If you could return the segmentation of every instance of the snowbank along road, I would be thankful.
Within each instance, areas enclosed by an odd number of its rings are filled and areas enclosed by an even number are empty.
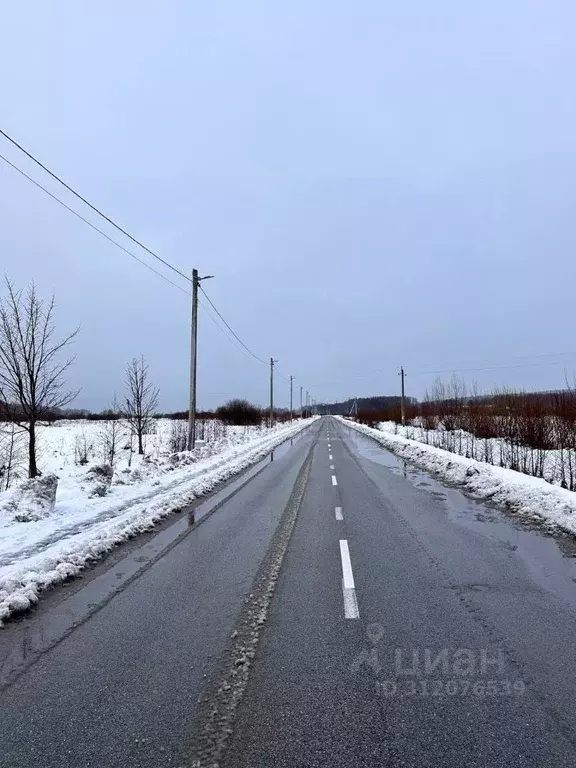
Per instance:
[[[267,465],[197,509],[193,524],[176,532],[167,527],[140,546],[102,563],[80,583],[55,590],[34,612],[0,630],[0,767],[155,766],[342,766],[562,768],[576,765],[576,571],[572,538],[546,535],[407,466],[368,437],[327,416],[278,451]]]

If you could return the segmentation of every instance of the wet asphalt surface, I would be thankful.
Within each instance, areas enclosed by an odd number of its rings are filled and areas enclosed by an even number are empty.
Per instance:
[[[532,531],[414,471],[406,469],[374,443],[325,418],[317,445],[308,488],[284,563],[268,622],[224,766],[388,766],[401,767],[496,766],[542,768],[576,765],[576,608],[575,561],[564,556],[553,539]],[[344,619],[339,540],[348,540],[360,619]],[[335,519],[335,506],[341,506],[343,521]],[[334,472],[338,486],[330,484]]]
[[[312,445],[313,457],[309,478],[237,717],[233,737],[222,766],[392,766],[396,767],[505,766],[552,768],[576,765],[576,563],[572,542],[545,535],[398,462],[380,446],[326,417],[215,512],[27,668],[0,691],[0,767],[189,766],[183,747],[194,727],[198,700],[234,629],[234,624]],[[360,618],[345,618],[340,540],[347,540]],[[29,637],[42,632],[50,610],[48,602],[27,620]],[[9,642],[23,642],[14,625],[0,632],[0,659]],[[121,559],[111,566],[121,572]],[[66,600],[57,609],[66,612]]]
[[[172,766],[193,723],[197,702],[212,667],[228,641],[237,615],[292,491],[293,485],[317,431],[313,426],[286,451],[224,505],[66,637],[35,661],[17,680],[0,691],[0,766],[14,768],[154,767]],[[42,623],[50,619],[41,607],[29,625],[29,634],[44,632]],[[7,631],[0,630],[0,653],[15,634],[8,624]],[[115,573],[122,577],[122,560],[114,564]],[[66,601],[57,610],[66,618]],[[73,598],[76,604],[83,592],[76,592]],[[92,584],[87,590],[92,598]]]

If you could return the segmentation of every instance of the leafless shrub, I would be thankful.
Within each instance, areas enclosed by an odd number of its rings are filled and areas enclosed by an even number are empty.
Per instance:
[[[109,409],[110,418],[102,422],[99,432],[98,439],[101,457],[103,463],[114,467],[117,454],[121,444],[125,436],[125,427],[121,419],[120,406],[115,395]]]
[[[233,399],[216,409],[216,417],[226,424],[237,425],[253,425],[260,424],[262,420],[262,410],[258,407],[242,399]]]
[[[8,489],[12,483],[21,479],[21,471],[24,457],[23,432],[21,428],[13,422],[0,424],[0,491]]]
[[[187,446],[187,423],[183,421],[175,421],[171,421],[169,443],[171,453],[178,453],[186,450]]]
[[[514,391],[503,387],[497,388],[487,395],[481,395],[476,384],[470,388],[462,381],[453,376],[448,383],[436,380],[420,407],[417,421],[421,426],[421,440],[462,455],[549,480],[576,491],[576,388],[567,383],[566,390],[552,393],[535,393]]]
[[[83,428],[79,434],[75,435],[74,444],[74,456],[75,464],[82,466],[88,465],[90,458],[90,454],[93,448],[92,444],[88,440],[85,430]]]

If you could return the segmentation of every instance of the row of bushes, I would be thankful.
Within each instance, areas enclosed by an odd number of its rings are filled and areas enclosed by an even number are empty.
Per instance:
[[[557,480],[563,487],[576,491],[576,391],[568,387],[562,391],[539,393],[519,392],[501,388],[487,395],[480,395],[475,387],[468,388],[460,378],[455,377],[449,382],[437,381],[421,403],[410,403],[406,410],[406,422],[416,429],[416,438],[459,454],[540,477]],[[358,420],[373,426],[380,421],[401,422],[400,408],[391,408],[385,410],[359,413]],[[549,451],[556,451],[553,469],[550,464]]]

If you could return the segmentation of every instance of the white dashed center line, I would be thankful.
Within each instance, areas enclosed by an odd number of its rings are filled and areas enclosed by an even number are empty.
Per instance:
[[[337,486],[338,485],[337,480],[335,475],[332,475],[332,484],[333,486]]]
[[[332,461],[333,459],[333,458],[332,454],[329,454],[329,460]]]
[[[340,551],[343,577],[342,582],[345,618],[350,619],[359,619],[359,614],[352,568],[347,540],[340,540]]]
[[[335,468],[335,467],[332,463],[330,466],[330,470],[334,470]]]
[[[336,508],[335,506],[335,514],[336,520],[342,521],[343,520],[342,507],[337,506]]]

